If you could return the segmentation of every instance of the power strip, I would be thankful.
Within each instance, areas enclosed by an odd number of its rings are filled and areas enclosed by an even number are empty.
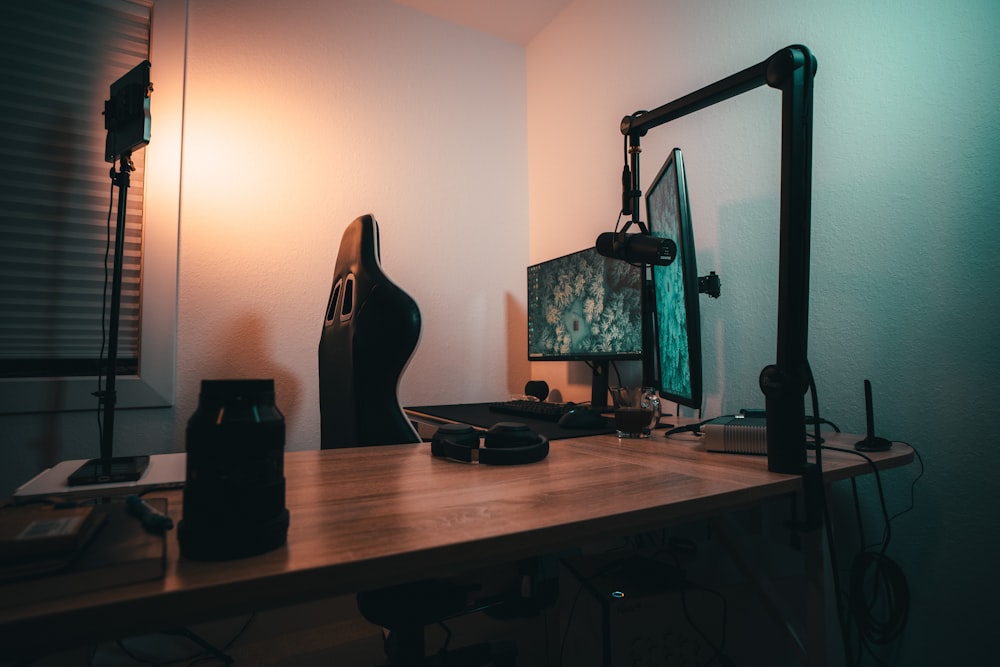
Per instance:
[[[761,455],[767,455],[766,419],[762,417],[750,417],[742,415],[729,417],[720,417],[706,424],[701,427],[707,451],[729,453]]]

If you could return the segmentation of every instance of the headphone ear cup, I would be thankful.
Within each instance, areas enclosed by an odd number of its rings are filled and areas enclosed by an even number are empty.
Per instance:
[[[499,422],[488,430],[483,443],[484,447],[480,449],[480,431],[466,424],[444,424],[437,429],[431,440],[431,452],[433,456],[442,457],[465,462],[471,462],[475,460],[482,464],[509,465],[532,463],[546,458],[549,450],[549,443],[546,437],[535,432],[524,424],[513,422]],[[479,453],[475,458],[473,452]]]
[[[480,432],[468,425],[455,423],[456,424],[444,424],[439,427],[432,437],[431,446],[432,455],[468,461],[472,460],[471,451],[479,447]]]
[[[480,462],[497,465],[511,465],[536,462],[547,457],[549,450],[549,442],[546,437],[537,433],[524,424],[513,422],[498,422],[486,432],[484,440],[484,449],[479,456]]]
[[[477,447],[480,436],[480,432],[475,429],[471,426],[464,424],[453,423],[441,425],[434,434],[433,439],[447,439],[464,446],[473,447]]]
[[[484,446],[488,448],[506,448],[523,447],[538,444],[540,436],[525,424],[514,422],[498,422],[485,433]]]

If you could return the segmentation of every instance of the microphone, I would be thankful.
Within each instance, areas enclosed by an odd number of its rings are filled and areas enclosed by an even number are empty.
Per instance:
[[[669,266],[677,257],[677,247],[674,240],[667,238],[660,238],[642,234],[633,234],[606,232],[598,235],[595,246],[599,254],[606,257],[618,259],[635,264],[649,264],[661,266]]]

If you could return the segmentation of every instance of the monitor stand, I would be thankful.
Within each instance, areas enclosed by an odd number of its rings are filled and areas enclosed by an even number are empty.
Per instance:
[[[599,414],[605,412],[609,406],[608,402],[609,386],[608,378],[610,370],[610,362],[606,360],[594,361],[589,364],[592,370],[591,410]]]

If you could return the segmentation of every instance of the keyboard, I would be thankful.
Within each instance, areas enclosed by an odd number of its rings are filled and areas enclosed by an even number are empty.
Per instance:
[[[571,408],[573,404],[559,403],[551,403],[521,399],[511,399],[511,400],[489,403],[488,407],[490,411],[513,416],[531,418],[540,420],[556,422]]]

